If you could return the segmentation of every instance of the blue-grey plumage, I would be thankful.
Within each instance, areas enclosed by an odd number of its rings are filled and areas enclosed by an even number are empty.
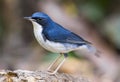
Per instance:
[[[34,34],[37,40],[41,46],[48,50],[52,52],[59,53],[68,53],[68,52],[80,49],[88,49],[89,51],[93,50],[91,51],[96,51],[96,49],[95,48],[91,46],[91,43],[85,40],[76,34],[66,29],[62,26],[53,21],[47,14],[41,12],[38,12],[34,13],[31,17],[27,17],[27,19],[28,19],[32,22],[34,31]]]

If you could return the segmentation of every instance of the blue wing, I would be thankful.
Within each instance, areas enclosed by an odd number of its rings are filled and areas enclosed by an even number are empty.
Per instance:
[[[47,39],[51,41],[63,43],[77,44],[80,45],[85,44],[90,42],[85,41],[85,40],[74,33],[64,28],[60,25],[56,23],[53,23],[55,24],[50,27],[46,28],[43,32],[43,33],[46,38]]]

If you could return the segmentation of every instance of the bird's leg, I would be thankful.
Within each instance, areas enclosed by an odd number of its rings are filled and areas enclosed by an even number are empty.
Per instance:
[[[62,54],[61,54],[55,59],[54,63],[53,61],[52,64],[51,63],[47,70],[49,71],[56,63],[62,56]]]
[[[62,65],[66,59],[68,55],[69,54],[64,53],[66,54],[61,54],[64,55],[64,58],[56,68],[52,73],[49,74],[55,74],[59,69]]]

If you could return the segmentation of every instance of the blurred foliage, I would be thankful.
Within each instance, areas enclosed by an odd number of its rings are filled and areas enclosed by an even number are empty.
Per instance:
[[[0,38],[1,38],[3,33],[2,34],[3,31],[3,29],[2,26],[3,28],[2,24],[3,26],[2,20],[0,20]],[[1,19],[1,16],[0,18]],[[2,39],[0,39],[0,40],[1,40]]]
[[[114,15],[116,16],[113,16],[110,18],[104,21],[104,25],[102,29],[104,29],[103,32],[103,34],[109,36],[107,37],[111,40],[112,44],[113,42],[115,46],[119,49],[120,49],[120,35],[119,37],[120,33],[120,16],[118,15]]]
[[[76,13],[79,12],[83,14],[84,15],[86,15],[84,16],[91,20],[94,21],[102,20],[102,19],[108,11],[109,9],[109,5],[112,4],[112,0],[74,0],[76,1],[72,0],[62,0],[64,1],[60,1],[65,5],[66,5],[68,11],[72,11],[72,13]]]
[[[46,56],[43,57],[42,61],[44,61],[48,62],[52,60],[52,61],[60,55],[60,54],[53,53],[49,52]],[[79,59],[83,59],[83,57],[81,56],[76,55],[74,52],[69,52],[68,55],[69,57],[73,57]]]

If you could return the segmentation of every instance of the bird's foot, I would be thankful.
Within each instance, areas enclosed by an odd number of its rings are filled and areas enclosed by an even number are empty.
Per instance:
[[[54,76],[58,78],[57,72],[55,71],[47,70],[47,74],[51,75],[49,76]]]

